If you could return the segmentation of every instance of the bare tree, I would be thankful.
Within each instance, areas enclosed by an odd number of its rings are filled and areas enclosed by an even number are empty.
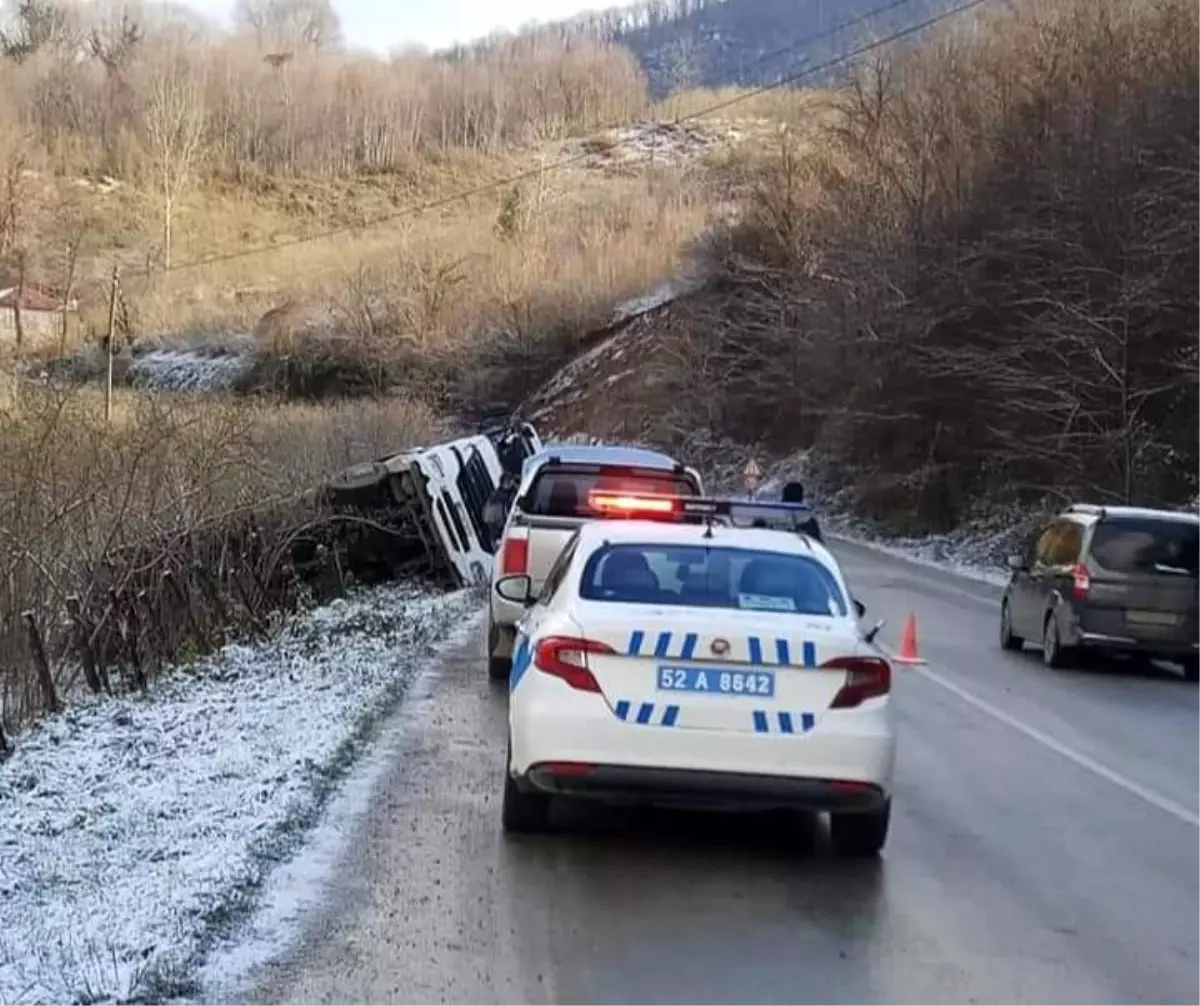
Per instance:
[[[28,162],[21,138],[14,130],[10,136],[0,132],[0,260],[14,252],[22,242],[24,231],[23,211],[25,196],[25,172]]]
[[[94,27],[90,32],[88,38],[88,45],[92,55],[102,63],[108,73],[119,76],[126,68],[138,44],[144,37],[144,30],[138,21],[134,19],[127,8],[122,8],[119,16],[111,23]]]
[[[66,40],[72,26],[71,13],[67,7],[52,0],[19,0],[16,7],[13,29],[0,32],[0,52],[16,63],[21,63],[47,46],[60,44]]]
[[[205,96],[203,75],[183,52],[178,50],[169,57],[161,60],[152,68],[145,118],[146,137],[162,201],[163,268],[171,268],[172,224],[177,201],[194,173],[202,153],[205,122]]]
[[[260,48],[276,53],[295,53],[302,50],[321,52],[336,48],[341,44],[340,21],[330,0],[238,0],[234,14],[236,23],[253,33]]]

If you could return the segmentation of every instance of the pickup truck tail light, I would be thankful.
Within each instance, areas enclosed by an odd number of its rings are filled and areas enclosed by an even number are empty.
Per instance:
[[[526,574],[528,565],[528,540],[527,533],[514,533],[510,531],[503,543],[501,561],[501,571],[503,575]]]

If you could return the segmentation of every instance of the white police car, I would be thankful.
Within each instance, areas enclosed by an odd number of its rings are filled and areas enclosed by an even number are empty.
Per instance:
[[[822,545],[792,530],[736,526],[742,520],[801,522],[810,513],[804,505],[762,504],[667,496],[606,496],[593,492],[588,503],[611,519],[584,524],[567,543],[535,599],[525,575],[503,577],[494,589],[528,609],[519,623],[510,682],[509,747],[502,816],[508,832],[543,829],[554,795],[725,808],[798,808],[830,812],[832,845],[844,855],[875,855],[887,838],[896,739],[889,663],[858,625],[861,606],[851,598],[837,562]]]

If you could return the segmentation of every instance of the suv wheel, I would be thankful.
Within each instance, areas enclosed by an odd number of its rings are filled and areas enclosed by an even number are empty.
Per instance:
[[[868,812],[840,813],[830,813],[830,834],[832,848],[837,856],[852,858],[866,858],[878,855],[886,842],[890,819],[890,798],[880,809]]]
[[[500,634],[501,630],[489,621],[487,641],[488,655],[488,676],[490,680],[497,681],[508,680],[511,672],[512,661],[510,656],[497,656],[494,651],[499,647]]]
[[[1071,662],[1072,651],[1062,644],[1060,636],[1057,618],[1053,611],[1047,615],[1044,628],[1042,650],[1044,663],[1048,668],[1059,669],[1068,667]]]
[[[1000,623],[1000,645],[1004,650],[1014,652],[1022,650],[1025,642],[1024,638],[1017,635],[1012,631],[1010,607],[1009,603],[1006,599],[1002,604]]]

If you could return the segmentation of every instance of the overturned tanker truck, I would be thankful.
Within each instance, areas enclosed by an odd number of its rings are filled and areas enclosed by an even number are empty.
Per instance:
[[[323,506],[330,514],[346,570],[362,583],[417,575],[447,589],[489,582],[496,543],[484,518],[484,508],[506,469],[518,476],[524,459],[542,449],[541,437],[530,423],[510,419],[481,423],[478,433],[353,466],[333,478],[319,492]],[[293,560],[302,576],[306,567],[326,562],[320,534],[298,543]]]
[[[145,540],[107,553],[95,566],[89,591],[68,601],[73,646],[94,689],[108,688],[109,670],[144,684],[143,668],[177,657],[180,652],[209,649],[236,622],[263,631],[269,610],[291,607],[304,587],[312,600],[323,601],[341,595],[351,583],[368,584],[401,578],[418,579],[445,590],[489,582],[496,544],[483,517],[486,503],[506,470],[517,475],[525,458],[543,448],[536,430],[528,423],[510,420],[480,427],[475,434],[409,450],[350,468],[302,497],[300,507],[270,508],[220,523]]]

